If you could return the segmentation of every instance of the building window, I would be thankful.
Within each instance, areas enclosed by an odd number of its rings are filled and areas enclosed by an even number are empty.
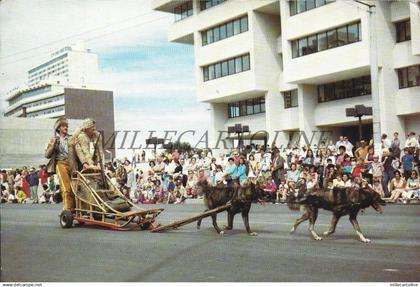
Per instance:
[[[322,51],[328,49],[334,48],[356,42],[361,41],[361,36],[360,29],[361,23],[359,22],[343,26],[311,35],[291,41],[292,51],[292,57],[294,58]]]
[[[192,1],[189,1],[185,3],[174,8],[175,20],[175,22],[184,19],[193,15]]]
[[[371,81],[370,76],[366,76],[362,77],[356,78],[320,85],[318,87],[318,103],[326,102],[331,101],[367,95],[371,94]]]
[[[237,102],[229,103],[228,106],[228,117],[231,118],[256,114],[263,113],[265,113],[265,99],[266,98],[262,97],[260,98],[256,98]]]
[[[413,66],[402,68],[397,70],[398,74],[399,82],[399,87],[400,89],[418,86],[420,86],[420,65],[415,65],[417,66]]]
[[[243,17],[230,21],[209,29],[204,31],[201,33],[202,37],[202,45],[204,46],[233,36],[244,32],[248,31],[248,16],[243,16]]]
[[[411,40],[411,32],[410,21],[409,19],[407,20],[395,23],[397,43],[405,41]]]
[[[234,74],[250,70],[250,57],[248,53],[244,55],[229,59],[203,67],[203,81],[207,81]]]
[[[200,10],[202,11],[208,9],[212,7],[220,4],[226,1],[227,0],[200,0]]]
[[[323,6],[330,3],[335,2],[335,0],[330,1],[326,0],[292,0],[294,1],[289,1],[290,9],[290,14],[291,16],[302,13],[306,11],[311,10],[315,8]]]
[[[294,90],[282,92],[284,99],[284,109],[286,109],[294,107],[298,107],[298,90],[296,89]]]

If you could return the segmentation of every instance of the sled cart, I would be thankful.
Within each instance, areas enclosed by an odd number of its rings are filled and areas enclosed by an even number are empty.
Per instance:
[[[73,213],[67,209],[60,214],[60,225],[64,228],[69,228],[73,226],[73,220],[77,221],[78,225],[89,224],[100,226],[114,230],[127,230],[140,229],[145,230],[154,228],[153,224],[156,218],[164,209],[142,209],[136,206],[124,196],[112,182],[109,177],[104,174],[102,170],[83,170],[80,172],[73,172],[71,180],[71,185],[75,198],[75,210]]]

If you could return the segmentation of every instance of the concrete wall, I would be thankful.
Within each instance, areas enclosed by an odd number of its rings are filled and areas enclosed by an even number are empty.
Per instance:
[[[0,168],[16,168],[24,166],[38,166],[42,164],[46,164],[48,160],[44,158],[44,150],[48,142],[54,134],[53,127],[56,120],[54,119],[17,118],[4,118],[0,118]],[[81,125],[82,120],[69,120],[69,127],[70,135],[74,130],[74,129]]]

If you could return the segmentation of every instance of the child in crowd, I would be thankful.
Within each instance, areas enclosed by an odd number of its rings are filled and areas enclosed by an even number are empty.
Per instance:
[[[16,198],[18,203],[25,204],[27,200],[27,196],[26,195],[23,191],[21,187],[18,187],[17,189]]]
[[[382,197],[380,198],[384,198],[385,197],[381,182],[381,179],[378,177],[374,177],[373,180],[373,189]]]
[[[285,179],[281,179],[278,188],[277,195],[276,199],[278,203],[279,202],[282,200],[285,201],[286,199],[287,194],[288,190],[288,185],[287,187],[286,181]]]

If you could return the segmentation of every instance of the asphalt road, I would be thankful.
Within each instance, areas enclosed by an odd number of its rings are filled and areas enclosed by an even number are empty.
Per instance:
[[[373,241],[368,244],[359,242],[347,218],[340,221],[335,234],[320,242],[310,238],[305,221],[292,236],[288,233],[294,220],[300,214],[282,205],[253,206],[251,210],[251,228],[260,234],[254,238],[245,233],[240,215],[235,218],[234,229],[221,236],[214,231],[210,219],[204,219],[201,229],[197,230],[194,223],[165,233],[151,233],[147,231],[112,231],[87,225],[70,229],[62,229],[58,221],[59,205],[1,205],[1,281],[40,281],[44,282],[69,281],[195,281],[343,281],[349,282],[362,281],[392,282],[397,281],[420,281],[420,205],[408,206],[396,205],[384,207],[384,214],[378,214],[371,208],[359,217],[359,223],[367,238]],[[197,204],[162,206],[167,209],[158,217],[158,222],[163,224],[199,213],[203,207]],[[330,213],[321,211],[315,228],[319,234],[326,230],[330,219]],[[220,227],[226,222],[226,216],[224,212],[218,216]]]

